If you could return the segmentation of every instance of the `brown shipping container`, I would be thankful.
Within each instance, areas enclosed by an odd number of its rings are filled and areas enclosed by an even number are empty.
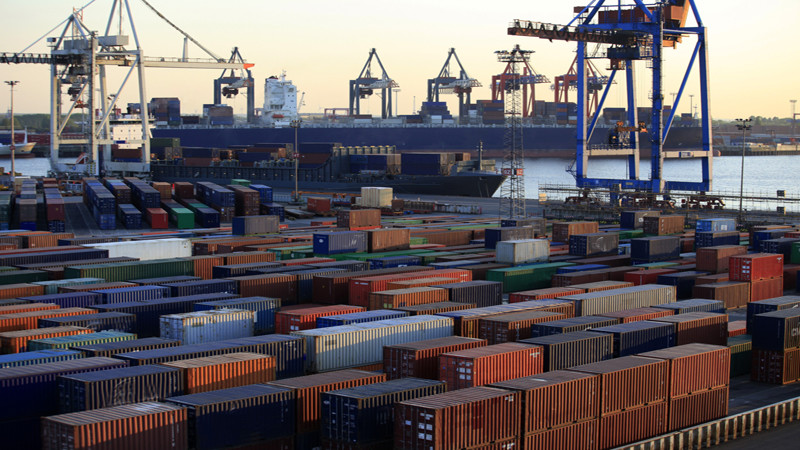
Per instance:
[[[669,398],[677,398],[729,385],[730,379],[730,370],[731,350],[726,346],[720,346],[704,344],[688,344],[639,354],[638,356],[668,361],[669,367]]]
[[[389,290],[369,293],[369,310],[382,309],[394,309],[398,307],[411,306],[448,301],[449,290],[430,287],[417,287],[413,288]]]
[[[320,394],[324,392],[377,383],[386,381],[386,374],[349,369],[291,378],[274,381],[267,384],[293,389],[296,395],[297,403],[296,408],[297,414],[296,433],[313,432],[318,432],[320,428]]]
[[[486,339],[490,345],[499,344],[506,342],[513,342],[532,337],[531,325],[540,323],[566,319],[566,315],[557,313],[532,310],[498,315],[479,319],[478,327],[479,331],[478,337],[482,339]]]
[[[643,230],[646,235],[670,235],[684,233],[685,216],[679,215],[662,215],[660,216],[654,216],[644,217]]]
[[[716,389],[678,398],[672,399],[668,402],[669,418],[668,427],[667,431],[673,431],[727,416],[729,407],[729,386],[716,388]]]
[[[50,233],[47,234],[23,236],[24,244],[27,248],[58,247],[58,239],[70,239],[75,237],[73,233]]]
[[[227,278],[227,279],[236,281],[239,297],[262,296],[281,299],[281,304],[286,305],[293,304],[297,298],[297,288],[296,275],[286,274],[266,274],[262,275],[253,275]]]
[[[194,256],[187,258],[193,262],[193,275],[201,278],[204,280],[213,279],[213,267],[217,266],[224,265],[224,260],[221,256],[207,255],[203,255],[201,256]]]
[[[600,418],[599,376],[583,373],[563,370],[541,373],[534,376],[493,383],[489,386],[509,390],[522,392],[524,406],[523,411],[522,434],[536,433],[547,429],[561,427],[574,423]]]
[[[489,270],[505,268],[510,266],[506,264],[492,263],[485,263],[481,264],[466,266],[462,268],[469,271],[472,273],[472,280],[486,280],[486,274]]]
[[[636,356],[627,356],[574,367],[567,370],[599,375],[600,381],[600,412],[601,416],[649,404],[663,402],[667,399],[669,382],[668,363],[663,360],[658,360]]]
[[[382,229],[371,230],[367,232],[368,252],[374,253],[409,249],[410,245],[410,233],[408,229],[390,228]]]
[[[639,267],[625,266],[602,269],[592,270],[562,274],[557,274],[552,277],[552,287],[570,287],[577,285],[606,281],[623,281],[626,273],[634,271],[643,270]]]
[[[415,231],[411,233],[411,237],[419,237],[427,239],[429,244],[439,244],[449,246],[468,245],[474,236],[473,230],[453,230],[431,231]]]
[[[87,328],[71,326],[61,326],[59,327],[51,327],[16,331],[12,331],[0,333],[0,353],[7,354],[26,352],[28,341],[81,334],[93,333],[95,331]]]
[[[454,336],[442,338],[411,342],[403,344],[383,346],[384,361],[383,366],[389,380],[407,377],[413,377],[438,380],[438,357],[442,354],[486,346],[487,342],[482,339],[477,339]]]
[[[679,314],[653,319],[653,321],[670,323],[674,324],[675,330],[675,345],[681,345],[695,343],[703,343],[707,344],[725,346],[727,342],[728,314],[723,314],[700,312],[693,312],[691,313]]]
[[[758,301],[768,299],[779,297],[783,295],[783,277],[781,277],[763,280],[753,281],[749,282],[750,288],[750,302]]]
[[[57,288],[58,293],[86,292],[90,291],[112,289],[137,286],[135,283],[133,283],[118,281],[120,282],[115,282],[97,283],[81,285],[65,286],[61,286]]]
[[[527,449],[570,450],[580,449],[583,450],[594,450],[598,449],[598,438],[599,420],[590,420],[557,428],[526,435],[523,441],[524,443],[522,448]]]
[[[707,275],[695,278],[695,285],[699,285],[719,283],[730,281],[728,273],[719,273],[721,274]]]
[[[172,199],[172,187],[170,183],[162,182],[151,182],[151,186],[159,192],[161,200],[168,200]]]
[[[59,305],[52,303],[27,303],[15,305],[0,306],[0,316],[19,313],[35,311],[42,311],[59,309],[61,307]]]
[[[476,387],[404,401],[397,404],[395,410],[394,448],[399,450],[422,449],[430,450],[473,449],[492,442],[499,442],[520,437],[520,423],[522,415],[521,393],[486,387]]]
[[[46,417],[42,418],[42,449],[47,450],[80,449],[94,449],[101,450],[146,448],[151,449],[188,449],[188,414],[186,408],[164,403],[147,402],[113,407],[102,409],[102,413],[92,410]]]
[[[786,384],[795,382],[800,380],[800,348],[794,348],[781,351],[775,351],[752,349],[751,379],[755,381],[776,384]]]
[[[480,308],[475,309],[479,314],[468,316],[464,316],[455,322],[454,332],[461,336],[472,337],[476,338],[479,337],[479,320],[485,318],[510,313],[506,311],[488,311],[483,314],[484,310]],[[511,312],[534,311],[549,312],[562,314],[568,318],[574,317],[574,303],[569,301],[561,301],[553,302],[557,299],[548,299],[540,301],[519,302],[525,303],[526,308]]]
[[[666,401],[603,416],[599,421],[599,449],[613,448],[624,444],[638,441],[650,437],[657,436],[666,432],[668,419],[667,402]]]
[[[386,284],[387,290],[404,289],[434,286],[444,284],[453,284],[453,278],[439,277],[431,277],[427,278],[408,280],[392,281]]]
[[[379,228],[381,224],[381,215],[379,209],[364,209],[360,210],[349,210],[338,211],[337,216],[337,225],[339,228],[362,229],[369,227]]]
[[[57,317],[63,317],[77,315],[94,314],[98,312],[96,309],[80,308],[61,308],[57,309],[40,311],[33,311],[10,314],[0,316],[0,332],[34,329],[38,328],[38,320],[43,319]]]
[[[447,382],[448,390],[453,390],[484,385],[506,380],[538,374],[543,372],[544,357],[542,347],[509,342],[506,343],[442,354],[439,358],[439,380]]]
[[[729,281],[712,284],[696,284],[693,288],[693,297],[698,298],[723,301],[726,309],[732,309],[746,306],[750,299],[750,284],[746,282],[741,282]]]
[[[714,273],[728,273],[729,267],[729,258],[732,256],[747,254],[747,250],[746,246],[732,245],[717,246],[700,248],[696,250],[696,267],[698,271],[704,271]]]
[[[634,285],[652,284],[656,283],[659,275],[671,274],[677,271],[673,269],[647,269],[645,270],[624,273],[624,280],[630,282]]]
[[[570,285],[569,288],[580,289],[585,293],[598,292],[635,286],[634,283],[625,281],[615,281],[609,280],[607,281],[603,281],[581,284]],[[627,274],[632,272],[626,272]]]
[[[234,253],[222,254],[218,254],[217,256],[223,257],[226,265],[243,264],[265,262],[276,262],[276,254],[268,251],[239,251]]]
[[[438,302],[427,304],[393,308],[396,310],[406,312],[410,315],[436,315],[442,313],[476,308],[478,306],[474,303],[465,303],[451,302]]]
[[[294,331],[298,331],[312,329],[316,328],[316,318],[321,317],[362,312],[364,308],[345,305],[326,305],[309,304],[305,305],[299,305],[288,310],[285,308],[275,314],[276,334],[289,334]]]
[[[347,303],[349,295],[349,284],[351,279],[359,277],[370,276],[370,274],[401,273],[432,271],[435,269],[429,266],[411,266],[402,268],[380,269],[377,271],[366,271],[339,273],[336,274],[313,276],[313,297],[315,302],[326,304],[334,304]]]
[[[449,277],[453,279],[453,282],[466,281],[471,281],[471,272],[460,269],[442,269],[428,272],[418,273],[405,273],[385,275],[367,276],[350,279],[348,293],[348,303],[357,306],[369,307],[371,293],[385,291],[387,283],[391,281],[407,279],[417,279],[429,277]]]
[[[265,383],[276,380],[276,370],[275,357],[251,353],[242,352],[161,363],[161,365],[180,369],[187,395],[191,394],[243,386],[251,384]]]
[[[553,288],[547,288],[518,292],[509,294],[509,303],[514,303],[526,301],[546,299],[553,299],[567,295],[575,295],[585,293],[584,289],[577,289],[570,287],[555,287]]]
[[[602,264],[611,267],[631,266],[631,259],[629,255],[615,255],[613,256],[604,256],[587,258],[575,259],[569,260],[577,265],[594,264]]]
[[[599,233],[599,226],[598,222],[554,222],[552,225],[552,242],[569,243],[569,236],[579,234]]]
[[[620,323],[630,323],[632,322],[649,320],[661,317],[670,316],[674,314],[674,310],[646,307],[639,308],[596,314],[599,316],[618,319]]]

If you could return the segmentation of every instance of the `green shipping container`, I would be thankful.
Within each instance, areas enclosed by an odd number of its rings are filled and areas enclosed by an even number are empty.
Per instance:
[[[58,294],[58,287],[63,287],[88,284],[103,283],[107,280],[100,278],[74,278],[76,279],[55,280],[31,283],[44,286],[45,294]]]
[[[575,263],[561,262],[556,263],[547,263],[512,267],[489,270],[486,275],[486,281],[494,281],[503,283],[503,292],[513,292],[551,287],[552,276],[556,273],[557,269],[561,267],[573,266]]]
[[[48,272],[36,270],[13,270],[11,271],[6,271],[0,272],[0,285],[16,284],[23,283],[30,283],[49,280],[49,276]]]
[[[621,240],[625,240],[635,238],[639,238],[644,236],[644,234],[642,230],[638,229],[639,230],[624,230],[619,232],[619,239]]]
[[[794,242],[791,247],[790,260],[791,264],[800,264],[800,242]]]
[[[411,237],[410,240],[410,245],[423,245],[428,244],[428,240],[427,238],[419,237]]]
[[[292,251],[290,255],[290,259],[297,259],[310,258],[315,256],[313,252],[313,248],[303,248],[296,250]]]
[[[64,274],[64,279],[93,277],[105,279],[107,282],[122,281],[133,279],[164,277],[184,275],[194,275],[193,261],[181,258],[137,261],[109,264],[103,264],[65,267]]]
[[[194,227],[194,213],[190,210],[186,208],[167,208],[168,215],[171,222],[179,229],[188,229]]]
[[[127,333],[116,331],[100,331],[102,332],[43,339],[29,341],[28,346],[29,351],[37,350],[60,349],[68,349],[73,347],[132,340],[137,339],[137,335],[132,333]]]
[[[752,345],[752,339],[750,335],[741,335],[729,338],[728,337],[727,344],[731,351],[731,365],[730,376],[734,377],[751,373]]]
[[[296,259],[298,258],[292,258],[292,253],[296,251],[303,251],[312,250],[312,246],[294,246],[292,247],[280,247],[267,249],[265,250],[276,255],[276,260],[281,260]]]
[[[234,185],[238,185],[247,187],[248,186],[251,184],[250,180],[242,179],[232,179],[231,184]]]

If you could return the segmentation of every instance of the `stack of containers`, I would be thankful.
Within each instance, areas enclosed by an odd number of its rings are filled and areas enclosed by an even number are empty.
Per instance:
[[[431,379],[438,379],[438,357],[442,354],[486,346],[487,342],[482,339],[477,339],[455,336],[411,342],[401,344],[384,346],[383,351],[384,371],[389,379],[396,379],[408,377]]]
[[[735,220],[727,218],[712,218],[710,219],[698,219],[696,224],[695,245],[696,249],[707,247],[723,245],[739,245],[739,241],[740,237],[737,229]]]
[[[227,187],[234,192],[235,198],[235,212],[236,216],[254,216],[259,214],[260,210],[260,193],[257,191],[244,186],[236,185],[230,185]]]
[[[536,324],[555,321],[567,318],[564,314],[549,312],[532,310],[505,314],[501,314],[479,319],[478,324],[479,331],[478,334],[479,338],[487,340],[490,345],[523,340],[531,337],[531,327]]]
[[[220,215],[218,211],[212,208],[210,208],[204,204],[193,198],[179,200],[179,203],[183,205],[192,212],[194,213],[195,220],[202,228],[218,228],[220,223]]]
[[[393,197],[393,189],[385,187],[361,187],[361,206],[372,208],[384,208],[391,207],[391,201]]]
[[[131,204],[132,200],[131,191],[130,187],[122,180],[112,179],[105,178],[104,182],[106,186],[114,195],[117,201],[117,205],[127,204]]]
[[[85,179],[84,201],[92,213],[100,229],[109,230],[116,228],[116,200],[113,194],[101,183],[95,179]]]
[[[642,211],[623,211],[620,215],[620,226],[625,229],[642,229],[644,225],[644,217],[659,216],[661,211],[650,211],[644,210]]]
[[[117,217],[126,229],[142,229],[142,214],[136,207],[131,204],[119,204]]]
[[[212,309],[244,309],[254,311],[255,315],[255,319],[254,334],[267,334],[275,332],[275,322],[276,314],[280,307],[280,299],[263,297],[245,297],[243,298],[236,298],[198,302],[193,305],[194,311],[200,311]]]
[[[214,209],[220,212],[220,222],[230,222],[234,216],[235,208],[235,193],[229,189],[220,186],[214,183],[208,182],[198,182],[196,185],[197,197],[200,201]]]
[[[15,221],[19,224],[19,228],[32,231],[36,231],[37,212],[37,197],[35,181],[31,179],[23,180],[18,194],[15,200],[15,206],[14,210],[15,216]]]
[[[439,356],[439,380],[447,382],[448,391],[480,386],[496,382],[534,375],[544,371],[544,363],[543,350],[541,346],[531,345],[511,342],[446,353]]]
[[[260,205],[260,214],[265,215],[277,216],[282,223],[285,219],[285,207],[280,204],[272,202],[262,202]]]
[[[567,370],[595,375],[598,381],[599,391],[599,429],[598,440],[599,448],[610,448],[665,433],[668,425],[669,363],[665,360],[661,360],[636,356],[627,356],[575,367]]]
[[[786,384],[800,380],[800,334],[796,333],[800,326],[800,311],[796,307],[753,315],[748,330],[752,336],[752,358],[751,380],[777,384]]]
[[[612,255],[617,255],[619,250],[619,235],[616,233],[604,233],[573,234],[569,237],[569,255],[588,257]]]
[[[54,233],[61,232],[65,232],[66,228],[65,221],[65,210],[64,201],[58,189],[59,188],[44,188],[44,199],[46,207],[46,218],[49,231]]]
[[[611,334],[588,331],[575,331],[577,332],[560,333],[521,340],[520,343],[541,346],[543,350],[544,371],[549,372],[613,358],[613,338]]]
[[[757,301],[781,296],[783,292],[783,274],[784,256],[780,254],[757,253],[753,254],[732,256],[729,260],[729,277],[731,281],[750,282],[750,302]]]
[[[273,190],[271,187],[259,184],[250,184],[249,188],[258,192],[259,194],[260,203],[273,203]]]
[[[275,332],[279,334],[288,334],[294,331],[307,330],[316,328],[317,319],[322,317],[363,312],[364,308],[345,305],[302,305],[302,306],[287,308],[275,314],[276,330]]]
[[[530,226],[509,226],[497,228],[485,228],[485,240],[484,244],[486,249],[495,249],[498,242],[505,241],[534,239],[537,237],[537,228]],[[543,237],[544,233],[539,232],[538,235]]]
[[[552,226],[552,241],[556,242],[569,244],[571,235],[595,233],[599,233],[599,224],[596,222],[554,222]]]
[[[696,269],[700,271],[704,271],[716,274],[725,273],[729,273],[729,260],[731,256],[743,255],[747,254],[747,248],[744,246],[737,245],[721,245],[698,248],[696,252]]]
[[[313,233],[313,248],[314,254],[331,255],[333,254],[367,252],[367,233],[360,231],[341,231],[337,232]]]
[[[650,216],[644,217],[643,226],[644,233],[648,235],[655,235],[660,236],[678,234],[683,233],[685,222],[685,216],[679,215],[663,215],[661,216]]]
[[[161,203],[161,207],[166,211],[170,221],[179,229],[185,229],[194,228],[195,221],[194,214],[190,209],[184,207],[179,203],[173,200],[163,200]]]
[[[0,230],[8,230],[11,219],[12,191],[0,191]]]
[[[245,235],[262,234],[277,233],[279,230],[279,219],[277,216],[269,215],[248,214],[247,216],[237,216],[232,219],[232,234],[237,235]]]

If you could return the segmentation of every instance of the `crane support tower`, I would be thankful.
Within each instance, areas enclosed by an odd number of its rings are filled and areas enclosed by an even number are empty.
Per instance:
[[[506,129],[504,137],[505,152],[501,168],[502,174],[508,178],[501,186],[500,205],[500,217],[505,217],[510,219],[526,217],[526,211],[524,177],[524,153],[522,129],[522,120],[520,109],[523,87],[526,86],[525,79],[521,77],[508,77],[502,86],[504,91],[506,120]],[[521,49],[518,45],[510,51],[496,51],[498,61],[506,63],[512,74],[519,74],[519,68],[527,64],[531,51]]]
[[[539,74],[534,70],[530,64],[529,57],[525,56],[524,60],[516,62],[516,68],[512,66],[512,62],[506,62],[506,66],[504,70],[501,74],[492,76],[492,100],[495,101],[501,100],[505,101],[506,86],[510,82],[517,86],[521,87],[521,94],[522,118],[534,115],[535,91],[535,84],[550,83],[550,81],[545,75]],[[518,44],[511,52],[517,51],[520,56],[526,55],[533,52],[521,51]],[[522,73],[518,70],[521,65]]]
[[[214,80],[214,96],[213,100],[214,104],[222,104],[222,97],[230,98],[235,96],[239,93],[239,89],[247,89],[246,98],[247,123],[254,123],[255,119],[255,102],[254,79],[250,70],[245,68],[245,61],[239,52],[238,47],[234,47],[228,62],[232,64],[239,64],[239,68],[233,69],[224,69],[220,77]]]
[[[381,118],[387,118],[392,117],[392,106],[393,94],[392,89],[399,87],[398,83],[389,77],[377,53],[375,48],[372,48],[365,64],[357,78],[349,81],[349,113],[351,116],[360,114],[360,100],[364,99],[373,94],[375,90],[381,90]],[[371,65],[374,57],[381,71],[380,78],[374,78]]]
[[[599,100],[599,94],[609,80],[608,76],[603,75],[590,59],[587,59],[587,99],[586,113],[587,117],[591,117],[598,110]],[[555,81],[553,86],[555,103],[569,103],[569,91],[578,89],[578,79],[576,67],[578,58],[576,56],[566,74],[555,77]]]
[[[432,79],[428,79],[427,90],[427,102],[439,102],[441,93],[454,93],[458,96],[459,106],[459,117],[462,121],[468,119],[467,105],[471,104],[471,93],[473,87],[482,87],[481,83],[476,79],[469,77],[458,57],[454,48],[450,48],[445,63],[437,76]],[[458,67],[458,77],[455,76],[455,72],[450,69],[451,59],[454,59]]]
[[[694,0],[664,0],[648,5],[642,0],[591,0],[587,6],[574,8],[575,16],[566,26],[520,20],[513,21],[508,28],[508,35],[536,37],[551,40],[577,41],[577,148],[575,174],[577,186],[586,188],[599,187],[615,189],[629,189],[659,193],[674,191],[708,192],[711,188],[713,155],[709,101],[709,80],[706,30]],[[663,147],[695,62],[700,66],[698,72],[701,114],[702,140],[697,151],[683,152],[665,152]],[[618,130],[633,129],[626,145],[611,145],[592,148],[587,145],[597,123],[597,119],[617,71],[624,71],[626,76],[627,110],[627,123]],[[697,41],[681,82],[672,110],[665,114],[662,68],[664,48],[672,48],[690,36],[696,36]],[[589,76],[587,69],[587,43],[596,43],[605,48],[604,58],[609,60],[611,72],[594,116],[587,116],[587,95],[589,88]],[[646,135],[634,130],[641,128],[636,101],[634,63],[643,59],[652,70],[651,114]],[[588,157],[597,155],[619,155],[627,157],[628,179],[604,179],[587,177]],[[695,158],[700,159],[702,181],[666,181],[663,174],[664,159],[668,157]],[[639,179],[639,143],[641,135],[650,139],[651,172],[648,180]],[[690,10],[696,24],[688,27],[686,23]]]
[[[60,35],[46,38],[50,54],[25,53],[45,36],[38,39],[20,52],[0,54],[0,63],[20,63],[45,64],[50,66],[50,134],[51,166],[53,172],[72,176],[99,175],[150,175],[150,126],[144,68],[247,69],[254,66],[243,61],[229,62],[215,55],[165,17],[145,0],[139,0],[169,25],[184,36],[184,51],[189,40],[211,57],[204,59],[181,57],[146,57],[131,12],[129,0],[113,0],[104,33],[90,30],[82,20],[83,10],[92,3],[74,11],[63,21],[54,27],[48,34],[62,26]],[[141,130],[137,136],[113,136],[111,132],[111,120],[120,117],[119,98],[134,73],[138,81],[137,95],[139,102],[140,114],[123,120],[141,125]],[[59,161],[59,145],[81,145],[87,149],[87,157],[74,164],[64,164]],[[117,162],[112,159],[112,145],[133,145],[142,149],[139,162]],[[66,134],[65,129],[72,115],[83,109],[87,110],[88,121],[79,137],[74,133]],[[120,84],[111,90],[107,72],[112,66],[126,69]],[[124,27],[130,28],[130,36],[122,33]],[[70,99],[65,102],[64,94]]]

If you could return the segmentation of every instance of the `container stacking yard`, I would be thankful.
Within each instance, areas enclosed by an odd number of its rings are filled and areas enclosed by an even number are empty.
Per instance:
[[[743,412],[731,398],[732,388],[758,390],[800,382],[800,299],[796,275],[800,266],[800,226],[763,226],[739,233],[736,223],[636,211],[623,213],[618,226],[587,222],[549,222],[540,217],[515,221],[443,212],[421,201],[402,203],[383,190],[369,193],[356,203],[310,202],[323,218],[291,223],[286,210],[260,204],[267,185],[249,189],[241,179],[231,188],[205,182],[150,185],[140,180],[87,180],[84,200],[101,229],[120,221],[134,229],[133,210],[140,212],[143,223],[172,230],[86,237],[52,223],[53,231],[33,231],[34,217],[0,232],[0,425],[6,449],[138,448],[145,441],[150,448],[381,449],[607,449],[655,438]],[[364,201],[392,205],[371,208]],[[28,194],[39,188],[26,182]]]

